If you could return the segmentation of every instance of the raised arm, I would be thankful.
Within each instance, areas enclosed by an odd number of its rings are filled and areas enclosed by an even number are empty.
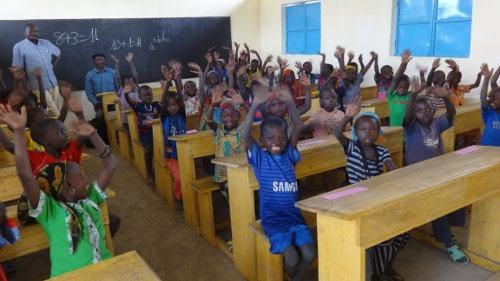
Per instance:
[[[358,57],[358,61],[360,66],[360,69],[364,69],[365,67],[364,63],[363,62],[363,57],[361,53]]]
[[[484,63],[483,63],[481,67],[482,75],[484,76],[484,80],[480,96],[481,104],[484,108],[489,106],[488,99],[488,86],[494,69],[490,70],[488,64]],[[497,71],[498,73],[498,68]]]
[[[250,50],[250,53],[252,53],[256,55],[257,59],[259,62],[259,66],[262,67],[263,63],[260,55],[256,50]]]
[[[276,89],[277,96],[281,101],[285,103],[291,120],[293,125],[293,131],[290,137],[290,144],[294,147],[296,147],[299,139],[300,139],[302,131],[302,127],[303,125],[300,119],[299,112],[294,103],[289,89],[287,86],[283,85]]]
[[[183,67],[182,66],[180,63],[175,63],[172,68],[173,74],[173,79],[176,89],[177,94],[180,95],[182,94],[183,87],[182,82],[182,75],[181,77]]]
[[[482,72],[480,72],[477,74],[476,81],[474,83],[469,85],[469,90],[479,87],[479,86],[481,82]]]
[[[380,74],[378,59],[378,55],[375,59],[374,63],[374,67],[375,75],[378,77]]]
[[[432,82],[432,78],[435,71],[440,65],[440,58],[436,58],[433,62],[432,66],[429,72],[426,83],[426,87],[427,87],[431,86]]]
[[[278,56],[277,59],[278,64],[280,68],[280,70],[278,80],[280,82],[282,82],[283,76],[282,78],[284,70],[288,67],[288,61],[284,58],[280,58],[282,57]]]
[[[353,63],[352,62],[354,58],[354,53],[353,51],[349,51],[347,55],[348,56],[348,60],[347,64]]]
[[[249,64],[251,60],[250,57],[250,49],[247,43],[244,43],[244,47],[246,51],[246,53],[248,56],[248,62]]]
[[[188,63],[188,67],[191,73],[198,75],[199,79],[199,84],[198,89],[199,87],[198,95],[200,100],[200,104],[203,105],[204,104],[205,94],[204,76],[200,66],[197,64],[193,62],[189,62],[191,63]]]
[[[308,79],[304,72],[300,72],[299,75],[299,82],[303,85],[305,93],[305,99],[304,104],[297,109],[299,114],[299,116],[304,114],[310,110],[311,108],[312,99],[311,90],[311,86],[310,79]]]
[[[420,80],[420,84],[422,85],[426,85],[426,81],[425,74],[427,70],[428,69],[424,66],[417,64],[416,67],[417,71],[418,69]]]
[[[261,71],[262,73],[266,73],[266,70],[268,63],[272,61],[273,57],[272,55],[268,55],[264,61],[263,66],[262,64]]]
[[[356,99],[352,101],[348,104],[347,105],[344,118],[340,121],[340,122],[334,129],[334,133],[337,138],[343,147],[347,146],[349,142],[349,138],[347,138],[344,134],[345,129],[346,125],[350,122],[352,118],[360,112],[361,108],[361,97],[357,97]]]
[[[231,48],[229,51],[229,57],[228,62],[226,65],[226,69],[228,76],[228,83],[230,88],[234,89],[235,87],[234,70],[237,64],[235,59],[235,55],[233,50]]]
[[[207,113],[207,117],[206,123],[212,130],[216,130],[218,125],[217,124],[213,118],[213,114],[215,110],[215,108],[219,106],[221,104],[224,92],[224,90],[221,84],[220,84],[216,86],[215,86],[212,91],[212,102],[209,107]]]
[[[491,79],[491,86],[492,90],[493,88],[497,88],[498,86],[497,82],[500,75],[500,67],[498,67],[496,71],[494,73]]]
[[[14,146],[16,165],[16,170],[25,194],[27,195],[29,203],[32,208],[37,208],[40,194],[40,188],[34,178],[30,165],[24,133],[27,120],[26,108],[23,106],[20,114],[16,112],[8,105],[7,106],[0,104],[0,120],[6,123],[14,132]]]
[[[240,63],[236,76],[236,82],[241,95],[242,95],[247,101],[249,97],[249,93],[247,90],[246,86],[246,82],[244,78],[244,74],[245,74],[247,70],[247,66],[245,65],[241,65]]]
[[[71,97],[71,91],[72,87],[71,83],[61,80],[59,82],[59,92],[63,99],[63,105],[62,105],[58,119],[59,121],[64,122],[67,116],[68,110],[68,102]]]
[[[253,85],[252,90],[253,95],[254,99],[252,104],[248,112],[245,120],[242,126],[241,136],[244,141],[246,149],[249,149],[255,142],[251,134],[251,130],[254,120],[256,111],[262,104],[266,103],[268,99],[267,96],[267,88],[264,84],[261,83]]]
[[[401,77],[404,73],[407,67],[409,61],[412,59],[410,50],[407,49],[403,51],[401,55],[401,63],[391,83],[390,91],[395,91],[398,82]]]
[[[337,59],[339,64],[339,68],[343,71],[345,71],[345,65],[344,60],[345,52],[345,48],[341,47],[342,46],[337,46],[334,55]]]
[[[360,74],[364,76],[370,68],[374,62],[377,57],[378,59],[378,54],[372,51],[370,52],[371,58],[369,62],[366,66],[361,65],[362,63],[362,58],[360,61],[361,69]],[[360,56],[361,58],[361,55]]]
[[[411,80],[411,95],[407,103],[405,110],[404,124],[402,125],[405,127],[409,125],[412,122],[414,114],[414,103],[419,93],[423,90],[424,84],[419,83],[417,76],[413,76]]]
[[[115,82],[118,88],[122,87],[120,69],[120,62],[117,56],[113,54],[112,53],[111,57],[114,62],[115,74]]]
[[[44,85],[43,83],[41,70],[39,68],[35,68],[32,73],[32,74],[37,80],[38,87],[40,98],[40,105],[45,109],[47,109],[47,103],[46,98]]]
[[[139,80],[138,76],[138,72],[133,61],[133,58],[134,56],[132,52],[130,52],[126,55],[126,59],[129,65],[132,75],[136,82],[137,84]]]
[[[239,44],[236,42],[234,42],[235,50],[235,58],[238,63],[239,61],[239,52],[240,44]]]

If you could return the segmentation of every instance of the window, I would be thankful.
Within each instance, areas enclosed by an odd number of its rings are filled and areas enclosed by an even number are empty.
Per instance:
[[[397,0],[397,17],[396,40],[396,55],[400,54],[404,49],[410,49],[415,56],[427,56],[468,57],[470,53],[471,19],[472,11],[472,0]]]
[[[317,54],[320,50],[320,32],[321,20],[320,1],[311,1],[309,2],[305,2],[287,5],[284,6],[285,14],[285,32],[286,48],[285,52],[288,54]]]

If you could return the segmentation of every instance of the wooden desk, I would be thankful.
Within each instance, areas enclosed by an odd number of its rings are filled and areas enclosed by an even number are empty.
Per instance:
[[[456,114],[453,127],[445,131],[442,135],[445,152],[448,153],[454,151],[455,145],[455,140],[457,135],[477,129],[481,132],[484,126],[481,113],[481,107],[479,101],[470,101],[467,104],[456,108]],[[436,115],[440,115],[445,113],[447,111],[444,109],[439,109],[436,113]]]
[[[136,251],[131,251],[124,254],[119,255],[107,260],[94,264],[88,266],[50,279],[51,280],[57,280],[61,281],[65,280],[72,281],[92,281],[96,280],[103,281],[135,281],[139,280],[144,281],[162,281],[157,275],[143,259],[139,255]]]
[[[362,103],[362,107],[361,111],[365,112],[365,111],[369,112],[373,112],[377,114],[380,118],[388,118],[389,116],[389,109],[388,105],[387,100],[369,99],[371,100],[363,100]]]
[[[500,148],[480,146],[478,150],[466,155],[451,153],[425,161],[364,181],[341,190],[356,186],[365,186],[368,190],[331,201],[323,199],[321,195],[297,202],[297,207],[317,214],[319,261],[319,280],[365,280],[365,249],[468,205],[472,204],[471,224],[468,242],[467,251],[471,256],[473,263],[475,257],[482,257],[497,265],[497,271],[500,263],[500,199]]]
[[[233,261],[237,270],[246,278],[250,280],[256,280],[256,262],[255,241],[248,227],[249,224],[255,221],[254,191],[258,189],[258,183],[256,180],[251,167],[247,162],[246,154],[240,154],[225,158],[216,158],[212,162],[227,167],[229,192],[231,224],[233,247]],[[343,149],[337,139],[331,135],[326,137],[318,138],[299,142],[298,146],[301,153],[301,160],[295,168],[297,179],[346,166],[346,158]],[[386,140],[384,144],[395,157],[395,162],[402,162],[402,127],[384,127]],[[346,132],[346,135],[351,135]]]
[[[7,205],[11,204],[16,202],[22,192],[22,188],[21,183],[17,174],[15,165],[8,167],[0,168],[0,201]]]

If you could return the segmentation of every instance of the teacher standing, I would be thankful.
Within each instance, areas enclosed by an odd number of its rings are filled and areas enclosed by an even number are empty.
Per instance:
[[[46,91],[45,93],[50,117],[59,117],[59,110],[63,104],[63,99],[59,92],[57,79],[54,73],[53,69],[60,59],[61,52],[59,48],[47,40],[39,39],[39,31],[37,26],[31,22],[25,25],[25,39],[15,44],[13,50],[13,57],[12,66],[18,68],[23,68],[28,78],[29,88],[39,99],[38,83],[36,77],[32,74],[33,70],[37,68],[41,70],[42,78]]]

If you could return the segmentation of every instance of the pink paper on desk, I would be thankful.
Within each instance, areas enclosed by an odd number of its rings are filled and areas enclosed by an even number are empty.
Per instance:
[[[193,134],[199,132],[195,129],[191,129],[193,130],[189,130],[184,133],[188,134]]]
[[[349,188],[345,190],[336,192],[329,193],[321,197],[324,199],[329,200],[333,200],[347,196],[361,192],[365,191],[369,188],[365,187],[359,186],[357,187]]]
[[[473,146],[466,147],[462,149],[455,151],[456,154],[463,155],[471,153],[478,150],[479,148],[479,146],[475,145],[471,145]]]

